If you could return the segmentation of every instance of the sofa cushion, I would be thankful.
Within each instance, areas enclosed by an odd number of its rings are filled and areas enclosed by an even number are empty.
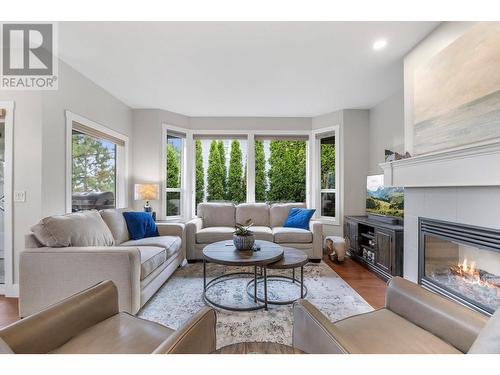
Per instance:
[[[133,210],[126,208],[121,208],[119,209],[109,209],[101,210],[100,213],[102,218],[110,230],[114,238],[115,244],[118,245],[126,241],[130,240],[130,237],[125,219],[122,212],[128,212]]]
[[[254,233],[255,239],[273,242],[273,235],[272,230],[270,227],[266,226],[252,226],[250,230]]]
[[[167,251],[167,258],[169,258],[180,250],[182,242],[180,237],[176,236],[159,236],[155,237],[150,237],[137,240],[133,240],[127,241],[122,243],[121,246],[133,247],[142,246],[148,246],[161,247]]]
[[[210,227],[202,229],[196,233],[196,242],[202,244],[209,244],[215,242],[228,240],[232,240],[234,228],[230,227]]]
[[[163,264],[167,259],[167,253],[166,249],[162,247],[148,246],[136,246],[140,253],[141,271],[140,276],[140,280],[142,280],[150,274],[157,268]]]
[[[306,207],[305,203],[276,203],[271,205],[270,210],[270,227],[282,227],[289,214],[290,208],[304,208]]]
[[[351,354],[462,354],[457,349],[429,332],[421,328],[387,309],[382,309],[368,313],[357,315],[334,323],[335,327],[339,330],[343,337],[348,338],[350,346],[357,348],[356,352]]]
[[[500,307],[495,312],[490,318],[472,345],[468,352],[470,354],[500,354]]]
[[[313,239],[311,231],[303,229],[296,228],[276,227],[272,229],[274,237],[274,242],[279,243],[311,243]]]
[[[269,205],[266,203],[243,203],[236,206],[236,223],[245,223],[249,218],[253,222],[255,226],[260,226],[269,227]]]
[[[85,330],[55,350],[50,353],[55,354],[150,354],[167,338],[173,334],[173,330],[157,323],[137,318],[122,312],[107,319]]]
[[[206,203],[200,203],[198,206],[198,215],[203,221],[203,227],[234,227],[236,222],[235,221],[235,215],[236,209],[234,204],[230,203],[217,203],[210,202]]]
[[[52,247],[76,247],[99,246],[111,246],[115,243],[112,234],[96,209],[63,215],[57,215],[44,218],[38,224],[34,225],[31,229],[37,240],[45,246]]]

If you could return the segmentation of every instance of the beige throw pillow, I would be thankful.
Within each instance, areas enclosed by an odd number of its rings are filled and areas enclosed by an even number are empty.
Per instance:
[[[75,247],[98,246],[111,246],[115,243],[110,230],[96,210],[85,211],[63,215],[57,215],[44,218],[38,224],[34,225],[31,229],[38,241],[45,246],[52,247]]]

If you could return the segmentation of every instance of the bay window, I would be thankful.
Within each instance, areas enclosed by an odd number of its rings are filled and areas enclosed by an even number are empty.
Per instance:
[[[316,208],[316,218],[324,220],[329,224],[338,224],[339,210],[337,154],[338,148],[337,126],[305,132],[283,133],[276,134],[263,132],[244,132],[233,134],[221,134],[216,131],[205,130],[195,131],[184,129],[185,133],[180,134],[180,129],[173,127],[173,131],[166,129],[164,134],[165,166],[166,170],[165,181],[164,210],[166,218],[188,218],[195,214],[198,204],[202,202],[232,202],[236,204],[246,202],[305,202],[312,208]]]

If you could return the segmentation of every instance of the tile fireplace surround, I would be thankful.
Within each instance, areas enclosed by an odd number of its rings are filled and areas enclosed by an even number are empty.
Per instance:
[[[418,282],[418,218],[421,217],[500,230],[500,186],[492,186],[488,187],[437,187],[405,188],[405,240],[404,263],[404,276],[413,281]]]
[[[419,263],[419,217],[500,230],[500,161],[500,140],[491,141],[462,148],[381,164],[385,177],[385,182],[393,182],[395,186],[405,187],[404,276],[413,282],[418,282]]]

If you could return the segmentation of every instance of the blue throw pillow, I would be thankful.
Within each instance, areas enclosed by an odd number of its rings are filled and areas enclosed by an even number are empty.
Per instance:
[[[154,237],[159,236],[158,230],[156,224],[153,219],[151,213],[145,212],[123,212],[124,217],[127,225],[130,236],[133,240],[137,240],[148,237]]]
[[[283,226],[291,228],[296,228],[309,230],[309,223],[316,209],[296,208],[291,208],[288,216]]]

